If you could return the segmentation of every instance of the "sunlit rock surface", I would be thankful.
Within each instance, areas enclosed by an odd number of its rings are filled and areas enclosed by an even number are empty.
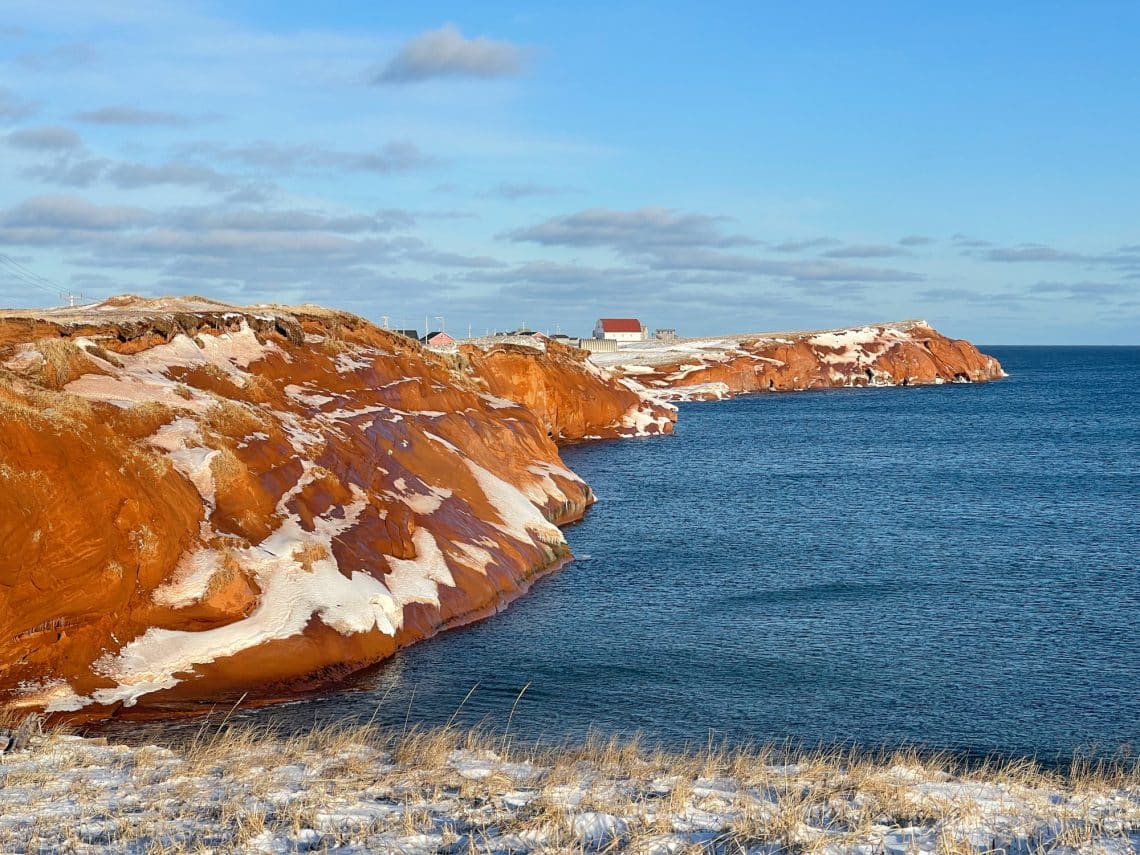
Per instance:
[[[980,381],[1004,376],[997,361],[918,322],[829,331],[638,344],[594,356],[553,342],[485,341],[434,351],[346,313],[312,307],[237,307],[199,298],[120,298],[76,309],[0,312],[0,702],[89,717],[116,711],[180,711],[239,697],[270,699],[319,688],[442,629],[492,614],[570,556],[558,525],[577,519],[593,499],[588,487],[561,463],[555,442],[671,433],[677,412],[665,399],[714,398],[744,392],[852,386]]]
[[[592,361],[618,371],[654,390],[666,400],[716,399],[742,393],[862,386],[884,386],[982,382],[1006,376],[997,360],[980,352],[967,341],[947,338],[922,321],[909,321],[835,330],[732,336],[664,342],[654,341],[625,345],[615,352],[591,354]]]
[[[439,354],[351,315],[312,307],[234,307],[199,298],[152,300],[126,297],[79,309],[0,313],[0,696],[10,704],[97,716],[119,709],[183,709],[228,698],[273,698],[326,684],[447,627],[492,614],[569,556],[558,525],[578,518],[593,499],[588,487],[562,465],[554,440],[668,432],[676,413],[629,382],[616,380],[568,348],[467,347]]]

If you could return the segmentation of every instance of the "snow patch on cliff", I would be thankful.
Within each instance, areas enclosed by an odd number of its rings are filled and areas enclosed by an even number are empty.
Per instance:
[[[91,400],[101,401],[126,409],[155,400],[176,409],[187,410],[200,414],[217,402],[213,397],[173,380],[167,373],[172,368],[203,368],[211,366],[221,371],[240,387],[250,376],[245,368],[278,348],[271,342],[261,343],[243,319],[240,331],[215,335],[204,334],[194,340],[185,334],[178,334],[168,343],[156,346],[132,355],[118,356],[122,369],[102,360],[101,367],[108,371],[108,375],[86,374],[66,385],[65,391]]]
[[[386,556],[385,560],[390,569],[383,581],[399,609],[396,627],[402,626],[403,606],[415,602],[436,606],[440,605],[438,590],[440,585],[455,586],[455,581],[448,567],[446,559],[433,535],[428,530],[421,528],[413,532],[412,539],[417,555],[410,559],[402,559]]]
[[[285,386],[283,390],[288,397],[313,409],[318,410],[326,404],[330,403],[336,400],[334,397],[327,395],[307,391],[301,386],[294,384],[290,384]]]
[[[726,382],[709,382],[672,387],[661,392],[663,398],[676,402],[688,401],[721,400],[730,397],[730,388]]]
[[[894,328],[869,326],[860,328],[818,334],[807,339],[807,345],[817,349],[817,358],[824,364],[832,368],[831,380],[838,385],[851,385],[850,377],[834,369],[839,366],[862,371],[870,367],[878,355],[891,345],[906,338],[905,334]]]
[[[232,551],[233,558],[253,577],[263,594],[251,615],[227,625],[198,632],[152,628],[123,647],[117,654],[107,654],[93,666],[97,672],[117,683],[114,687],[97,689],[88,698],[60,697],[49,706],[49,711],[78,708],[90,702],[131,706],[143,695],[175,686],[197,666],[227,657],[269,641],[285,639],[300,634],[314,615],[343,635],[376,630],[393,636],[402,616],[390,590],[369,574],[354,572],[349,579],[339,570],[331,550],[333,539],[353,527],[367,504],[367,496],[353,484],[354,501],[313,519],[314,532],[305,531],[298,516],[289,515],[279,528],[259,545]],[[279,508],[302,486],[296,486],[280,501]],[[308,544],[312,546],[307,561],[299,551]]]
[[[497,529],[521,542],[533,543],[536,537],[548,543],[565,543],[562,532],[545,518],[539,510],[523,492],[469,459],[464,458],[464,463],[474,476],[487,499],[500,519],[500,523],[492,523]]]
[[[202,548],[183,555],[169,581],[154,591],[152,598],[157,604],[171,608],[184,608],[200,601],[208,591],[212,579],[223,566],[222,554],[216,549]]]
[[[162,427],[148,440],[149,444],[165,451],[173,466],[194,485],[207,507],[207,514],[216,506],[216,487],[210,463],[220,452],[202,445],[202,436],[198,424],[189,418],[180,418]]]
[[[411,491],[401,493],[399,497],[408,507],[418,514],[429,515],[436,512],[442,505],[444,501],[454,495],[450,489],[428,485],[424,484],[426,492],[422,493]]]

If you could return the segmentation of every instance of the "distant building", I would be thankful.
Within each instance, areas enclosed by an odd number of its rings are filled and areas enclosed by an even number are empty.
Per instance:
[[[456,339],[446,332],[440,331],[426,333],[427,334],[419,339],[425,345],[436,347],[451,345],[456,343]]]
[[[396,334],[401,335],[413,340],[419,340],[418,330],[414,329],[396,329],[392,331],[396,333]]]
[[[592,352],[615,352],[618,348],[618,342],[612,339],[586,338],[578,340],[578,346],[583,349]]]
[[[654,333],[654,338],[659,341],[672,342],[677,340],[678,338],[675,328],[657,328]]]
[[[594,338],[600,340],[611,340],[617,342],[637,342],[646,340],[646,329],[638,319],[603,318],[597,321],[594,331]]]

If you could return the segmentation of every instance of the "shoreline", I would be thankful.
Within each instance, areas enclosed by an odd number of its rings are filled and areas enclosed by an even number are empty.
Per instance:
[[[679,392],[701,376],[712,386],[734,391],[984,380],[1001,371],[996,361],[915,321],[802,334],[794,341],[745,334],[701,341],[700,364],[664,345],[682,363],[656,381],[626,365],[605,371],[582,352],[549,341],[537,349],[497,343],[441,354],[346,313],[314,307],[241,307],[193,297],[150,299],[123,296],[98,305],[0,314],[0,354],[14,403],[8,416],[6,479],[40,486],[8,491],[10,516],[24,520],[11,547],[12,567],[0,581],[25,611],[12,610],[0,687],[9,703],[71,717],[201,712],[202,702],[277,701],[330,685],[416,641],[497,613],[569,554],[560,528],[593,500],[589,486],[562,465],[557,444],[578,439],[668,435],[677,416],[665,386]],[[59,599],[37,597],[48,585],[59,589]],[[56,490],[82,499],[62,507]],[[77,557],[72,542],[91,547]]]

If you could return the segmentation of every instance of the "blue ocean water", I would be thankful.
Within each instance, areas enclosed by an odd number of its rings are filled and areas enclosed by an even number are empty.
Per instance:
[[[399,724],[483,723],[528,738],[582,738],[591,727],[608,734],[638,732],[663,743],[795,741],[886,746],[914,744],[965,751],[1067,757],[1075,750],[1112,754],[1140,737],[1140,348],[992,348],[1011,378],[991,384],[758,395],[724,402],[682,405],[676,437],[575,446],[564,450],[565,462],[589,481],[602,501],[566,534],[579,560],[492,619],[410,648],[338,693],[253,714],[297,726],[345,717]]]

